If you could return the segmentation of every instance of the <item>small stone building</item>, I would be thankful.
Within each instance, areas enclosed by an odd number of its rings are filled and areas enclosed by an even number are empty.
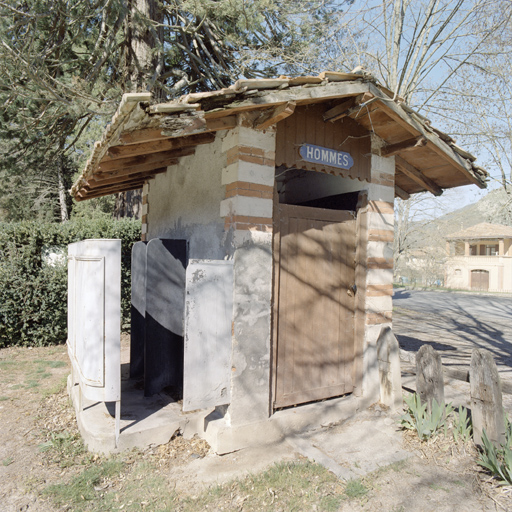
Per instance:
[[[380,388],[376,342],[382,327],[392,324],[394,199],[427,190],[438,196],[445,189],[473,183],[484,189],[486,174],[464,150],[367,74],[326,72],[314,77],[242,80],[223,90],[189,94],[169,103],[155,104],[149,94],[126,94],[72,190],[73,197],[79,201],[118,192],[143,188],[142,230],[147,273],[161,271],[151,278],[160,291],[155,296],[149,283],[146,296],[156,310],[163,299],[164,268],[150,262],[150,252],[173,255],[169,261],[180,270],[169,278],[170,302],[178,322],[168,322],[172,341],[153,344],[147,318],[155,316],[141,299],[138,314],[146,317],[145,334],[137,336],[132,353],[143,371],[149,371],[148,356],[156,366],[172,361],[169,380],[155,383],[159,387],[170,384],[182,389],[183,410],[202,409],[209,412],[198,431],[220,452],[246,445],[254,435],[272,441],[289,429],[338,419],[379,400]],[[166,311],[157,325],[165,324]]]
[[[490,291],[512,292],[512,227],[508,226],[486,223],[481,223],[452,234],[446,237],[447,245],[446,275],[445,280],[446,286],[451,288]]]

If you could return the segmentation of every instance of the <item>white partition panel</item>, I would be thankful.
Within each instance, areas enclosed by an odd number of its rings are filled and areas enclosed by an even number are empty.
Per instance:
[[[86,240],[68,245],[68,351],[72,363],[74,383],[79,383],[81,392],[87,399],[106,402],[119,402],[121,393],[120,386],[120,356],[121,240]]]
[[[233,266],[231,261],[190,260],[186,272],[186,291],[185,326],[183,410],[187,411],[227,404],[230,402],[231,352],[232,337],[231,330],[233,302]]]

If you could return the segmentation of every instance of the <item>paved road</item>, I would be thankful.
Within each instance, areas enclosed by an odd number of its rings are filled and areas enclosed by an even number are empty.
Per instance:
[[[481,347],[490,350],[493,354],[503,377],[512,379],[512,297],[490,296],[441,292],[434,292],[410,290],[396,290],[393,300],[394,311],[393,322],[393,329],[403,349],[416,352],[422,344],[429,343],[442,353],[443,364],[459,367],[468,367],[472,348]]]
[[[502,379],[512,383],[512,297],[404,290],[397,290],[393,299],[393,330],[403,350],[415,353],[424,343],[429,343],[440,353],[444,366],[465,369],[469,368],[473,348],[477,347],[489,350],[493,355]],[[469,406],[469,384],[452,379],[445,380],[445,398],[455,404]],[[410,388],[415,389],[415,377],[409,372],[412,368],[410,364],[402,362],[402,383]],[[503,394],[503,406],[512,418],[512,395]]]

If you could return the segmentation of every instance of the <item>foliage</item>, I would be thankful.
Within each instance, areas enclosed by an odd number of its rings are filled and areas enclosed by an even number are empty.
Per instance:
[[[498,448],[489,440],[484,429],[482,435],[482,442],[481,453],[477,461],[478,464],[490,471],[493,476],[503,485],[512,485],[512,451],[508,442]]]
[[[43,217],[47,220],[68,219],[71,205],[66,192],[74,174],[83,164],[92,144],[111,117],[123,93],[138,90],[151,90],[159,100],[171,99],[185,93],[228,87],[236,78],[274,76],[280,73],[311,69],[321,46],[314,44],[327,27],[336,24],[336,13],[343,2],[336,0],[196,0],[99,0],[12,0],[0,2],[0,185],[0,206],[7,221]]]
[[[460,405],[457,412],[454,412],[453,431],[454,438],[456,442],[460,439],[464,442],[471,440],[472,428],[471,419],[466,408]]]
[[[453,433],[455,441],[458,441],[460,438],[463,442],[467,442],[471,439],[472,429],[471,419],[466,408],[461,405],[458,409],[457,413],[454,412]]]
[[[122,242],[121,278],[122,320],[124,325],[129,322],[130,309],[131,265],[131,246],[140,239],[140,222],[127,220],[116,221],[105,218],[99,218],[93,221],[81,219],[60,224],[52,223],[21,222],[15,223],[0,223],[0,347],[12,345],[42,346],[66,342],[67,310],[67,272],[66,247],[70,243],[89,238],[120,238]]]
[[[434,398],[432,401],[431,411],[429,411],[426,403],[422,405],[420,396],[415,393],[404,398],[408,408],[404,415],[402,416],[401,421],[402,428],[409,430],[415,430],[421,440],[426,440],[440,432],[443,428],[446,429],[446,419],[452,413],[454,409],[451,404],[438,404]]]

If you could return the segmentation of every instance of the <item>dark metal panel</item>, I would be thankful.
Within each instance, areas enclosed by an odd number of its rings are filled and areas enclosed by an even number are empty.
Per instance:
[[[183,329],[185,298],[185,279],[187,259],[187,240],[152,239],[147,246],[146,319],[144,387],[145,396],[150,396],[169,386],[181,389],[183,382]]]

